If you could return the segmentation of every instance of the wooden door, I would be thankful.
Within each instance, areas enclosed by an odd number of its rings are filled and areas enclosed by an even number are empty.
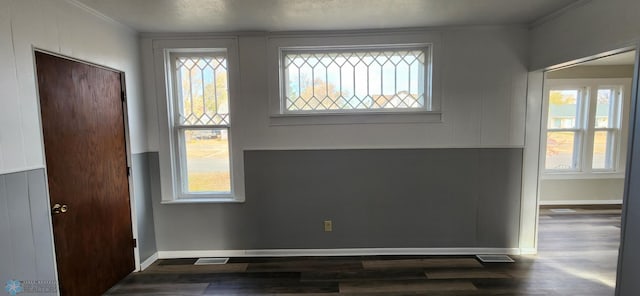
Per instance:
[[[49,191],[52,209],[56,204],[61,205],[52,216],[58,274],[62,295],[100,295],[134,270],[133,242],[126,151],[121,79],[121,73],[39,52],[35,53]]]

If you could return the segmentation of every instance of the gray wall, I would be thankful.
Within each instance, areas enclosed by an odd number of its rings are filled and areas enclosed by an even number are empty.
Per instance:
[[[44,169],[33,170],[0,175],[0,287],[4,289],[4,284],[9,280],[55,281],[56,275],[49,205],[46,188]],[[48,294],[40,293],[39,295],[57,295],[54,293]]]
[[[0,175],[0,278],[1,288],[4,289],[4,284],[9,280],[55,281],[56,275],[49,204],[44,169],[33,170]],[[148,153],[132,155],[133,167],[133,180],[138,228],[140,257],[142,262],[156,252],[155,238],[151,200],[153,190],[150,185]],[[40,293],[36,295],[57,295]],[[20,295],[32,295],[27,292]]]
[[[132,172],[133,182],[132,186],[134,195],[137,227],[138,232],[137,235],[140,261],[143,262],[157,252],[152,202],[152,193],[149,170],[149,161],[150,153],[132,154]]]
[[[394,248],[475,247],[518,248],[518,242],[521,178],[522,148],[486,149],[466,149],[311,150],[266,150],[245,152],[246,202],[241,204],[161,204],[159,195],[154,194],[156,232],[159,251],[339,248]],[[323,222],[326,218],[333,220],[333,233],[323,233]],[[158,183],[157,164],[151,164],[152,183]]]

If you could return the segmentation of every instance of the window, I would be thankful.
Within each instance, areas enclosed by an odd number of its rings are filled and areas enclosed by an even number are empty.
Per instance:
[[[614,153],[616,146],[617,139],[619,136],[618,127],[619,129],[619,114],[620,92],[619,88],[613,87],[603,88],[597,90],[595,117],[592,169],[614,169]]]
[[[439,66],[438,60],[440,33],[423,31],[416,32],[369,34],[354,34],[350,33],[330,35],[314,34],[307,36],[268,36],[269,103],[270,125],[281,125],[387,123],[408,123],[441,122]]]
[[[620,168],[619,159],[621,144],[622,113],[626,86],[622,81],[588,80],[582,80],[548,80],[551,85],[547,87],[546,130],[544,168],[546,173],[595,173],[618,172]]]
[[[281,65],[283,81],[282,88],[282,103],[284,113],[313,113],[399,111],[425,111],[430,109],[428,88],[426,88],[428,75],[428,45],[407,47],[385,48],[375,47],[343,48],[283,49],[281,59]]]
[[[242,149],[234,140],[238,134],[243,132],[242,128],[234,125],[237,83],[238,79],[238,52],[237,37],[217,37],[206,39],[161,39],[153,41],[155,70],[156,69],[159,125],[158,142],[162,203],[239,202],[244,202],[244,169]]]
[[[174,89],[172,100],[173,106],[173,131],[175,139],[175,157],[177,171],[176,178],[180,186],[179,197],[191,197],[200,194],[209,194],[214,195],[231,193],[231,181],[229,147],[230,116],[229,109],[228,74],[227,67],[226,50],[220,49],[202,53],[172,53],[170,56],[173,69],[172,82]]]
[[[585,128],[580,124],[580,120],[584,97],[582,89],[567,89],[565,90],[552,90],[549,92],[547,138],[547,147],[545,168],[548,170],[574,170],[578,168],[579,143],[582,141],[582,130]]]

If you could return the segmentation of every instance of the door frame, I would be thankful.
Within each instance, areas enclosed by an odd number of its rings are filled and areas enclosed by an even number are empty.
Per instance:
[[[124,123],[125,145],[126,164],[130,172],[127,177],[129,189],[130,213],[133,238],[138,242],[138,236],[136,214],[136,209],[134,191],[131,145],[129,124],[128,111],[128,104],[125,72],[114,68],[91,62],[32,46],[32,53],[34,72],[32,73],[37,73],[37,66],[35,62],[35,56],[36,52],[42,53],[91,66],[119,73],[121,78],[121,89],[124,93],[125,99],[122,103],[122,108]],[[41,112],[40,97],[37,77],[34,78],[37,101],[38,121],[39,133],[43,154],[43,164],[45,180],[48,178],[46,159],[44,156],[44,139]],[[139,245],[137,242],[133,250],[134,256],[134,271],[140,271],[140,262]],[[49,220],[51,240],[53,244],[52,248],[53,252],[53,258],[56,258],[56,249],[53,231],[52,215],[49,215],[48,220]],[[48,182],[45,182],[47,207],[50,208],[50,194]],[[59,286],[57,260],[54,260],[55,275],[55,279]]]
[[[540,198],[539,194],[540,180],[540,165],[543,153],[541,149],[543,108],[544,88],[544,77],[546,72],[574,66],[584,62],[604,57],[634,50],[636,51],[636,58],[634,66],[634,75],[632,79],[629,109],[629,114],[627,134],[629,140],[627,144],[627,153],[625,157],[625,188],[623,196],[622,212],[624,224],[628,194],[627,190],[629,179],[630,157],[632,150],[632,137],[635,130],[633,124],[635,116],[634,111],[638,103],[638,71],[640,48],[640,43],[635,42],[612,50],[559,64],[542,69],[529,72],[528,79],[527,101],[525,131],[525,140],[523,160],[520,229],[519,246],[522,254],[536,254],[538,247],[538,231]],[[624,238],[621,236],[621,243]]]

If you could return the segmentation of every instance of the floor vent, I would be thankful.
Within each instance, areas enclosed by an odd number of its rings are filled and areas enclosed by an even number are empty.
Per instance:
[[[476,255],[477,259],[484,263],[511,263],[515,262],[512,258],[506,255]]]
[[[576,211],[572,209],[560,208],[556,209],[550,209],[551,212],[556,213],[575,213]]]
[[[229,258],[200,258],[193,264],[196,265],[208,265],[221,264],[225,264],[228,262]]]

